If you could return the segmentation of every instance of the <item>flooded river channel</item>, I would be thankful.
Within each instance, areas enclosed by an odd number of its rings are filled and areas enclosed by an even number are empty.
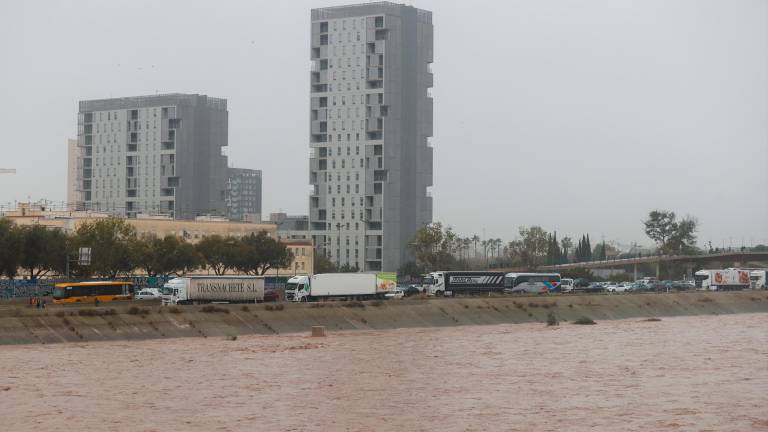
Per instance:
[[[0,346],[0,417],[5,431],[75,430],[177,431],[280,431],[287,430],[348,431],[735,431],[768,430],[768,314],[664,318],[659,323],[636,320],[604,321],[592,326],[527,324],[333,333],[324,339],[301,336],[241,336],[235,341],[207,338],[46,345]]]

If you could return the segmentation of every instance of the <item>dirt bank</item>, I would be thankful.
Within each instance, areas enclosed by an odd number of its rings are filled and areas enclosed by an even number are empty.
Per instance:
[[[741,292],[699,292],[660,294],[630,294],[533,297],[512,297],[441,299],[423,299],[362,302],[338,302],[299,304],[271,304],[162,307],[155,303],[140,302],[103,304],[97,308],[90,306],[50,306],[43,311],[13,304],[0,304],[0,344],[27,344],[190,337],[222,337],[252,334],[284,334],[308,332],[311,326],[322,325],[331,331],[453,326],[545,322],[550,311],[561,321],[572,321],[584,316],[597,320],[768,312],[768,291],[745,291]]]

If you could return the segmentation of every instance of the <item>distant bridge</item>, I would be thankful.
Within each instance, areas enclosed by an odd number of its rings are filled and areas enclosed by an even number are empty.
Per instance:
[[[715,253],[698,255],[656,255],[642,256],[620,259],[610,259],[604,260],[539,266],[537,270],[555,271],[576,269],[580,268],[593,269],[601,269],[622,268],[632,266],[637,279],[637,266],[640,264],[655,264],[656,268],[657,278],[659,275],[659,264],[662,262],[675,262],[688,264],[691,270],[696,263],[719,262],[737,262],[743,264],[749,262],[764,262],[768,263],[768,252],[742,251],[728,251]],[[515,268],[499,269],[503,271],[523,271],[527,269],[519,268]]]

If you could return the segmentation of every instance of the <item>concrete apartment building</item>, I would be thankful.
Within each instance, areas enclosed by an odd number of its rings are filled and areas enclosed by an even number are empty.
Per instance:
[[[388,1],[356,5],[315,9],[311,10],[310,135],[310,183],[313,187],[310,197],[309,216],[311,234],[318,251],[340,265],[356,266],[365,271],[394,271],[411,258],[406,246],[420,226],[432,222],[432,199],[428,190],[432,183],[433,150],[428,141],[433,129],[433,102],[429,92],[434,80],[429,64],[433,62],[433,29],[431,12]]]
[[[226,100],[195,94],[166,94],[159,95],[83,101],[79,103],[78,126],[78,145],[82,151],[78,161],[77,181],[79,197],[75,208],[102,211],[121,216],[134,217],[139,213],[165,214],[177,219],[190,219],[202,214],[226,215],[225,190],[227,175],[227,158],[222,153],[222,148],[228,145],[228,116]]]
[[[226,186],[226,198],[227,216],[231,221],[257,222],[261,222],[262,204],[262,174],[261,170],[237,168],[229,168]]]

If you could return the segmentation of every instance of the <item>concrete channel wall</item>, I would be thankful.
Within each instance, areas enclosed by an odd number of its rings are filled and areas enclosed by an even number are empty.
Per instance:
[[[353,330],[378,330],[400,328],[538,322],[545,323],[550,310],[563,324],[585,316],[597,321],[604,320],[696,315],[707,315],[768,312],[768,291],[744,291],[740,292],[695,292],[660,294],[569,295],[540,297],[510,296],[494,297],[414,299],[359,302],[332,302],[301,304],[276,303],[272,304],[189,306],[167,307],[141,301],[104,303],[98,307],[49,305],[44,311],[18,304],[0,303],[0,344],[28,344],[189,337],[229,337],[248,334],[309,334],[311,326],[325,326],[329,333]]]

